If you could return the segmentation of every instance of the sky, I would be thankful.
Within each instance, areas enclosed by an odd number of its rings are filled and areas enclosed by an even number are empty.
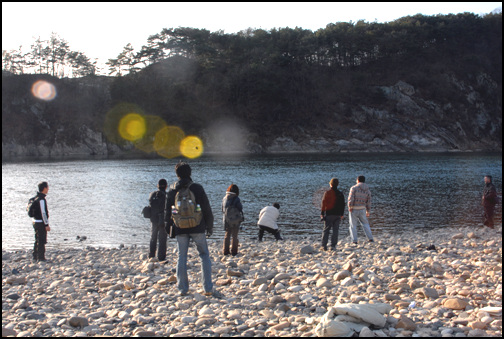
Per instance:
[[[325,26],[329,23],[364,20],[368,22],[388,22],[409,15],[421,14],[430,15],[469,12],[477,14],[486,14],[502,6],[502,2],[432,2],[428,3],[408,2],[258,2],[179,2],[113,2],[2,2],[2,50],[18,49],[21,44],[25,53],[37,37],[47,41],[53,31],[68,42],[71,50],[82,52],[92,60],[98,57],[98,63],[103,65],[108,59],[115,58],[129,42],[138,52],[145,45],[149,36],[160,32],[164,28],[188,27],[206,29],[212,32],[222,30],[226,33],[235,33],[248,28],[261,28],[267,30],[274,28],[299,27],[314,31]]]

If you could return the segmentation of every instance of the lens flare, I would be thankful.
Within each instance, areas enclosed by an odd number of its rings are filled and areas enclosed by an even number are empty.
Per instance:
[[[173,158],[181,155],[180,149],[180,145],[181,141],[185,138],[185,133],[179,127],[173,126],[166,126],[161,129],[155,134],[154,143],[154,148],[159,155],[168,158]]]
[[[129,113],[120,120],[119,127],[119,133],[123,139],[130,141],[135,141],[141,139],[144,135],[146,131],[146,125],[145,120],[140,114],[134,113]]]
[[[120,134],[120,126],[121,122],[127,115],[131,113],[135,113],[143,117],[145,116],[144,111],[138,105],[130,103],[123,102],[114,106],[111,110],[107,112],[105,116],[103,129],[104,133],[109,141],[115,144],[120,145],[125,145],[128,141]],[[135,142],[139,142],[136,139]]]
[[[56,89],[54,85],[46,81],[42,80],[37,80],[33,85],[31,90],[33,95],[37,98],[41,99],[42,100],[49,101],[53,100],[56,96],[57,94]]]
[[[188,136],[182,140],[180,144],[180,151],[182,155],[188,158],[193,159],[197,158],[201,156],[203,152],[203,143],[201,139],[195,136]]]
[[[148,153],[155,152],[154,143],[156,133],[167,125],[165,121],[161,117],[150,115],[144,116],[146,126],[146,131],[142,139],[136,140],[134,143],[135,147],[143,151]]]

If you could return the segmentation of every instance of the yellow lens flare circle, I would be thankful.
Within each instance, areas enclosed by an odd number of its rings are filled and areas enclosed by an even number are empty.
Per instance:
[[[180,144],[180,151],[183,156],[188,158],[193,159],[200,157],[202,154],[204,149],[203,147],[203,143],[201,139],[195,136],[188,136],[182,140]]]
[[[57,94],[56,89],[54,85],[46,81],[42,80],[37,80],[32,86],[31,93],[37,98],[42,100],[49,101],[53,100],[56,96]]]
[[[134,113],[129,113],[120,120],[118,129],[119,133],[123,139],[130,141],[136,141],[142,139],[146,131],[146,125],[145,120],[140,114]]]
[[[181,141],[185,138],[185,134],[182,129],[176,126],[166,126],[161,129],[155,134],[154,143],[154,148],[159,155],[168,158],[174,158],[181,155],[180,149],[180,145]]]

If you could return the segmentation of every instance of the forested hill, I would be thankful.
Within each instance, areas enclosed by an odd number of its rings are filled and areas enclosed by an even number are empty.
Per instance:
[[[59,79],[46,75],[13,75],[4,71],[2,78],[2,159],[25,155],[119,154],[135,151],[134,145],[110,134],[111,112],[117,112],[120,107],[134,107],[149,120],[146,137],[152,137],[163,122],[181,127],[185,133],[201,136],[207,152],[327,152],[350,151],[502,151],[502,14],[492,14],[482,17],[465,13],[445,16],[408,16],[386,24],[360,22],[331,24],[315,32],[299,28],[259,29],[232,34],[189,28],[166,29],[150,37],[147,45],[133,57],[126,58],[124,53],[108,62],[112,68],[128,68],[128,75],[110,77],[90,76],[73,79]],[[29,91],[34,81],[41,78],[51,82],[57,89],[57,97],[49,102],[34,98]],[[146,144],[145,140],[134,143]]]

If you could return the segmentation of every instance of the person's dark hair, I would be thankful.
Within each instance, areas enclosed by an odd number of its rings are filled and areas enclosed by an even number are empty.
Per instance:
[[[47,187],[48,187],[48,183],[44,181],[45,182],[40,182],[38,185],[38,191],[41,192]]]
[[[363,175],[359,176],[358,176],[357,180],[362,183],[365,183],[365,176],[361,176]]]
[[[274,203],[273,206],[278,209],[280,208],[280,204],[278,203]]]
[[[330,181],[330,186],[336,188],[337,188],[339,184],[339,180],[336,178],[332,178]]]
[[[237,185],[233,184],[232,184],[228,187],[227,192],[232,192],[236,194],[238,197],[239,193],[239,189]]]
[[[183,179],[192,177],[191,176],[191,167],[187,163],[180,161],[180,162],[176,164],[175,169],[176,174],[178,178]]]
[[[168,185],[166,180],[164,179],[160,179],[158,183],[158,188],[161,189],[166,189],[166,188]]]
[[[488,175],[484,176],[490,179],[490,182],[494,181],[493,180],[492,176],[490,175]]]

